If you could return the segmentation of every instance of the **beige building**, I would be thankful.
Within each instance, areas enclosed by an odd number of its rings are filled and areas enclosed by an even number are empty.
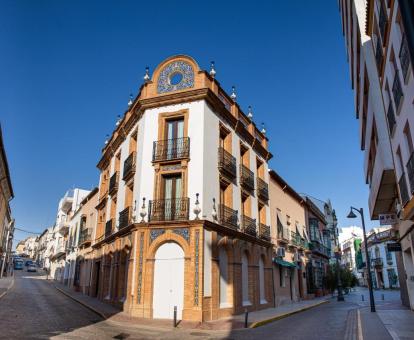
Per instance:
[[[306,266],[308,262],[309,249],[308,246],[308,238],[306,228],[306,213],[305,200],[285,181],[274,171],[270,171],[269,191],[270,197],[271,223],[271,236],[274,247],[274,287],[276,306],[290,302],[308,298],[306,276]]]
[[[10,175],[4,144],[2,136],[1,125],[0,128],[0,270],[6,270],[9,257],[12,247],[12,241],[14,225],[12,219],[10,206],[9,202],[14,196]]]

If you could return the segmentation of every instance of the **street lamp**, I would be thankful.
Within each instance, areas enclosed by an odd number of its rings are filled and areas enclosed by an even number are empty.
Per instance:
[[[336,264],[337,283],[338,294],[337,299],[338,302],[343,301],[344,301],[344,298],[342,288],[342,283],[340,275],[340,258],[341,256],[339,246],[338,246],[335,252]]]
[[[366,259],[366,263],[368,274],[368,285],[370,297],[370,302],[371,312],[376,312],[374,297],[373,290],[372,280],[371,269],[371,265],[368,250],[367,240],[366,236],[365,225],[364,219],[363,208],[358,209],[351,206],[350,211],[347,217],[350,218],[355,218],[357,217],[353,211],[357,211],[360,214],[361,218],[364,237],[364,243]]]

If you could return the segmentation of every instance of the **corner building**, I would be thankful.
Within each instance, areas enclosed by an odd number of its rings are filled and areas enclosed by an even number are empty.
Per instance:
[[[178,319],[198,321],[207,321],[239,313],[266,308],[273,306],[272,278],[272,245],[270,237],[270,213],[268,203],[268,161],[272,156],[268,150],[268,140],[236,103],[234,92],[231,97],[224,91],[211,73],[201,70],[195,61],[187,56],[180,55],[169,58],[158,65],[151,78],[145,77],[145,82],[105,146],[97,168],[101,169],[96,237],[93,243],[93,259],[91,295],[120,306],[132,316],[151,318],[172,318],[176,306]]]

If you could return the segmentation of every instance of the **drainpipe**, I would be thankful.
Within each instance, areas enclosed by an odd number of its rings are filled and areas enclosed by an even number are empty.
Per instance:
[[[275,292],[275,288],[274,275],[274,268],[273,257],[272,259],[272,278],[273,292],[274,308],[276,308]]]
[[[405,31],[411,62],[412,67],[414,67],[414,0],[398,0],[401,16]],[[413,68],[411,72],[414,72]]]

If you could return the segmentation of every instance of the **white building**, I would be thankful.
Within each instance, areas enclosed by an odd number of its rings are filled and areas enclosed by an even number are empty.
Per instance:
[[[357,258],[357,254],[360,250],[361,244],[363,240],[363,232],[362,228],[355,226],[348,227],[344,227],[340,229],[339,237],[339,241],[342,255],[341,256],[341,264],[352,271],[362,285],[362,273],[359,267],[363,263],[358,263]]]
[[[71,240],[68,236],[70,227],[70,221],[73,214],[78,208],[81,202],[89,193],[89,191],[81,189],[74,189],[68,191],[59,203],[55,226],[53,228],[53,237],[51,241],[51,247],[49,251],[51,252],[50,261],[50,275],[56,280],[67,283],[69,275],[69,264],[66,258],[67,252],[70,252],[72,248]]]
[[[389,289],[390,288],[399,288],[397,264],[395,252],[388,252],[387,243],[395,243],[395,234],[391,227],[382,227],[378,228],[374,228],[368,232],[367,238],[369,255],[371,263],[371,270],[374,288],[382,289],[381,288]],[[365,264],[366,261],[364,246],[362,243],[362,257]],[[364,276],[365,282],[367,277],[365,274]]]
[[[401,281],[401,296],[403,304],[414,309],[414,252],[412,238],[412,220],[414,216],[414,190],[413,101],[414,97],[413,64],[409,52],[403,18],[413,14],[401,12],[398,1],[368,0],[341,0],[339,3],[342,16],[342,25],[350,68],[352,86],[355,90],[355,99],[356,117],[360,119],[361,150],[365,150],[364,175],[370,187],[369,207],[371,219],[378,219],[379,214],[397,213],[401,221],[393,227],[401,234],[402,253],[396,253]]]

